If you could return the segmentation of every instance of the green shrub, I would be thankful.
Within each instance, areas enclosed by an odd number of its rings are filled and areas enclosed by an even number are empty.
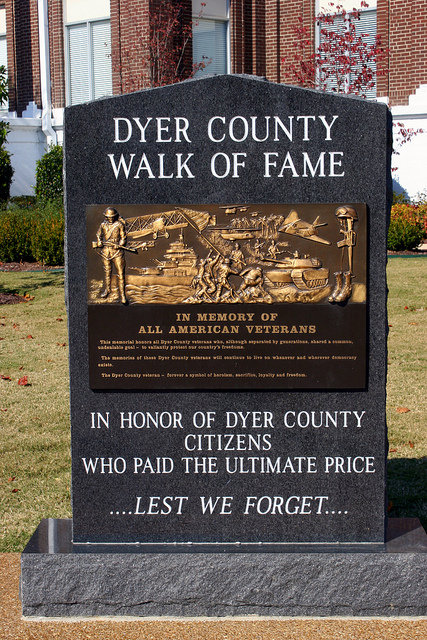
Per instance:
[[[43,207],[31,208],[19,208],[15,206],[7,210],[0,212],[0,262],[37,261],[45,265],[55,266],[64,264],[64,219],[62,201],[49,203]]]
[[[389,250],[393,251],[412,250],[416,249],[423,239],[425,232],[425,226],[427,206],[417,206],[405,204],[397,204],[392,207],[387,246]]]
[[[409,203],[409,198],[406,192],[407,191],[404,191],[399,193],[395,191],[393,191],[393,205],[397,204],[401,204],[403,203],[405,204]]]
[[[14,196],[9,199],[8,208],[15,208],[30,209],[34,208],[35,204],[36,204],[36,200],[35,196],[29,195],[23,195],[19,196]]]
[[[31,242],[31,236],[34,226],[33,215],[22,214],[18,209],[0,211],[0,261],[5,262],[9,262],[28,261],[32,259]]]
[[[36,164],[36,182],[35,191],[38,204],[43,204],[63,197],[63,151],[61,145],[53,145],[42,157]]]
[[[64,218],[62,206],[58,206],[58,202],[50,202],[38,213],[38,219],[31,237],[31,244],[32,254],[35,260],[44,264],[54,266],[64,264]]]

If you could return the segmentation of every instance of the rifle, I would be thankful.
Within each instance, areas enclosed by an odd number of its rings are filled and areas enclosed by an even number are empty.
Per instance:
[[[109,246],[118,249],[120,249],[134,253],[137,253],[138,250],[133,248],[128,247],[109,242],[105,242],[104,241],[103,246]],[[92,243],[92,247],[95,248],[101,248],[103,247],[98,247],[98,243],[94,241]]]

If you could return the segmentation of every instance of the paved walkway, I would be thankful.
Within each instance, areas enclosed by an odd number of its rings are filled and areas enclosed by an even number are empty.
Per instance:
[[[45,619],[22,619],[18,590],[20,567],[20,554],[0,554],[0,640],[203,640],[427,640],[427,618],[372,619],[338,618],[261,618],[255,617],[212,619],[134,619]]]

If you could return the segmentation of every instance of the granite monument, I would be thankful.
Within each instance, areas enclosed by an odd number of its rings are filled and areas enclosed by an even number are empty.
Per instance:
[[[218,76],[101,100],[67,109],[65,123],[65,161],[67,225],[67,299],[69,311],[73,521],[44,523],[23,555],[22,589],[25,615],[127,614],[144,615],[220,615],[240,613],[300,614],[389,613],[390,591],[384,590],[377,604],[366,605],[364,594],[358,594],[353,571],[366,567],[364,591],[378,589],[378,572],[388,572],[388,585],[395,584],[401,569],[387,552],[385,470],[387,447],[385,416],[386,350],[386,235],[390,196],[391,117],[385,105],[272,83],[254,77]],[[32,582],[43,561],[57,576],[67,574],[81,595],[70,604],[53,589],[47,603]],[[150,592],[149,577],[169,577],[156,597]],[[46,557],[39,549],[55,539],[58,553]],[[302,595],[297,604],[289,595],[289,580]],[[402,595],[396,611],[409,611]],[[277,575],[275,594],[265,586]]]

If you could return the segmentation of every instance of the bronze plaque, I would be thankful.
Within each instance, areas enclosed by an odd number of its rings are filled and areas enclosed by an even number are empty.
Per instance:
[[[366,244],[367,212],[365,203],[343,203],[314,204],[134,205],[87,205],[87,253],[90,386],[94,389],[359,389],[366,387],[366,281]]]

